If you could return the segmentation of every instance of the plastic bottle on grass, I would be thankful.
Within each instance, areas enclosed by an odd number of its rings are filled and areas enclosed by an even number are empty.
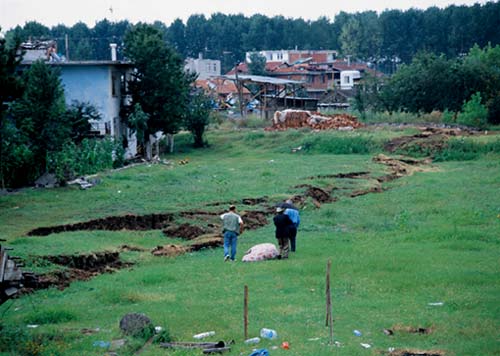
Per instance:
[[[278,335],[276,331],[272,329],[262,328],[260,332],[260,336],[263,338],[270,339],[275,339],[279,336]]]
[[[245,343],[248,344],[255,344],[260,342],[260,338],[259,337],[255,337],[253,338],[252,338],[245,340]]]
[[[215,335],[215,331],[209,331],[207,332],[206,332],[194,335],[193,338],[198,339],[203,339],[203,338]]]

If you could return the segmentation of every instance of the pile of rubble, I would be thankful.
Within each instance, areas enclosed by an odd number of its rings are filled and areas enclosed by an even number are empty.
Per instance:
[[[273,126],[266,130],[285,130],[289,128],[295,128],[308,127],[317,130],[327,130],[331,129],[342,130],[352,130],[363,125],[358,121],[356,117],[346,114],[325,115],[320,113],[303,110],[285,110],[283,111],[276,111],[273,118]]]

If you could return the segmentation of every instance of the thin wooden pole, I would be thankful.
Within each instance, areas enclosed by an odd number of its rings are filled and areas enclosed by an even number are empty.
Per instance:
[[[246,341],[248,338],[248,287],[246,284],[244,287],[244,337]]]
[[[333,344],[334,342],[333,331],[333,325],[332,308],[331,297],[330,276],[331,264],[331,260],[328,260],[327,266],[326,277],[326,326],[329,326],[330,336],[330,344],[334,345]]]

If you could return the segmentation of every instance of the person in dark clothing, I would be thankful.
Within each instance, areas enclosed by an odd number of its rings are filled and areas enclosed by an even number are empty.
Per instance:
[[[284,259],[288,258],[289,248],[289,228],[294,225],[289,216],[284,214],[285,208],[279,207],[276,209],[277,215],[274,216],[273,220],[276,228],[275,232],[275,236],[278,241],[279,247],[279,252],[278,259]]]

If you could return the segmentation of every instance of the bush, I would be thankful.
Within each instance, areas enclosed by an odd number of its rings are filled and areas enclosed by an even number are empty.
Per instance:
[[[478,93],[473,94],[470,100],[464,103],[462,108],[462,112],[458,113],[457,122],[460,124],[477,128],[482,129],[486,128],[488,124],[487,122],[488,116],[488,109],[481,102],[481,92],[476,92]]]
[[[48,159],[48,171],[55,174],[58,179],[63,182],[70,180],[78,176],[83,175],[92,174],[107,169],[114,168],[123,165],[124,157],[123,159],[124,150],[120,142],[117,142],[110,139],[84,139],[80,145],[76,145],[74,142],[70,142],[63,146],[62,151],[50,153]]]

